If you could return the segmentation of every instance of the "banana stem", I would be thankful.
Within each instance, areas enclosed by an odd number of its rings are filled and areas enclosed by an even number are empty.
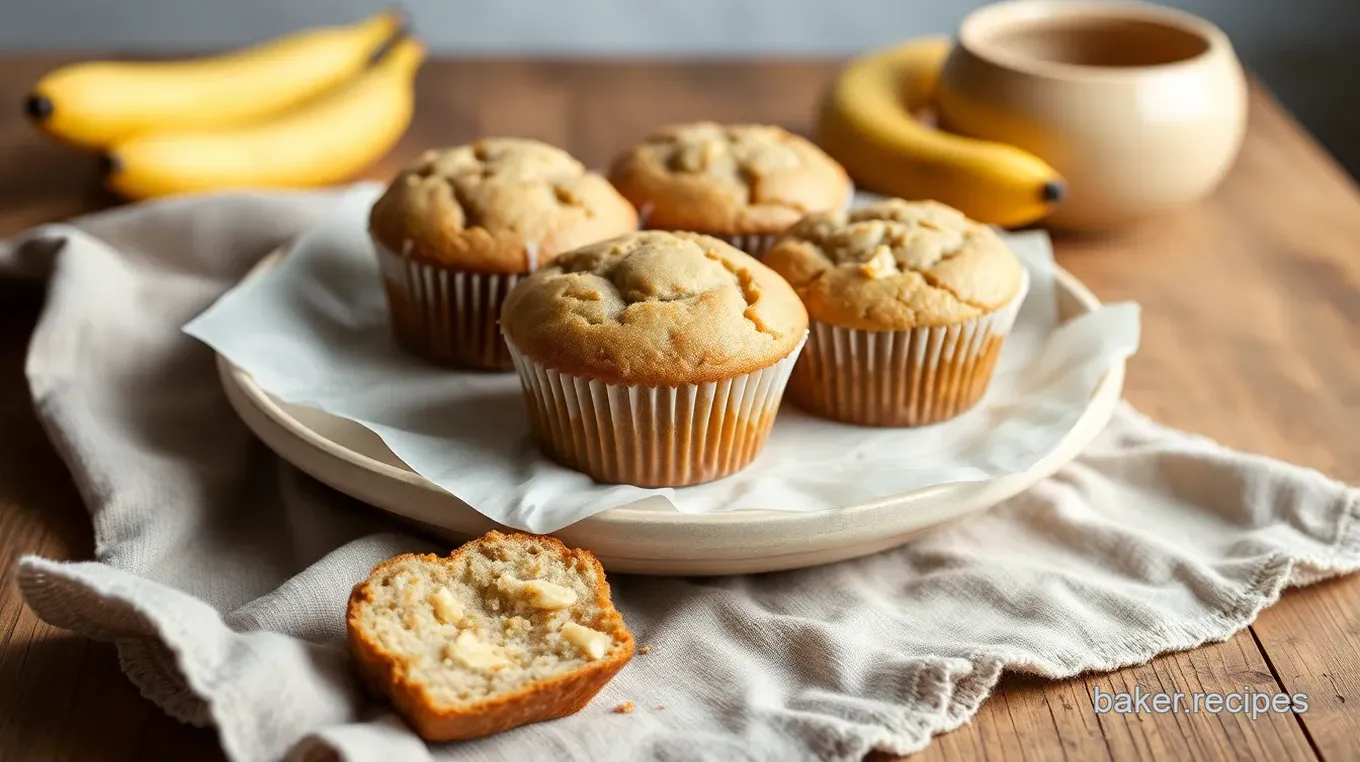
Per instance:
[[[390,37],[377,48],[369,58],[368,65],[372,66],[380,61],[403,39],[409,36],[413,36],[413,26],[411,16],[402,4],[395,4],[388,7],[385,12],[395,18],[394,30]]]

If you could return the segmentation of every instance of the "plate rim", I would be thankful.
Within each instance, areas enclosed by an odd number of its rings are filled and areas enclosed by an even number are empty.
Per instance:
[[[787,511],[767,508],[741,509],[698,514],[624,506],[606,509],[573,524],[569,528],[606,524],[616,527],[648,525],[739,524],[778,522],[782,524],[819,523],[831,512],[844,519],[891,508],[904,508],[941,492],[962,488],[982,489],[1010,481],[1018,482],[1015,490],[1006,490],[988,505],[1004,500],[1042,480],[1080,453],[1104,426],[1121,396],[1127,361],[1123,357],[1114,362],[1092,392],[1090,401],[1068,433],[1028,470],[980,481],[947,483],[917,488],[822,511]],[[281,406],[286,403],[260,388],[251,375],[218,352],[216,357],[219,377],[225,387],[231,387],[278,428],[333,459],[380,478],[400,481],[408,486],[444,498],[454,499],[488,522],[494,522],[457,496],[410,470],[385,463],[324,436],[299,421]],[[1056,263],[1051,264],[1056,288],[1067,293],[1086,313],[1098,309],[1103,303],[1078,278]],[[280,457],[333,488],[351,494],[334,479],[297,463],[268,440],[239,408],[236,396],[228,393],[229,400],[249,429]],[[287,245],[270,253],[247,273],[242,283],[276,266],[286,252]],[[1048,469],[1040,469],[1044,461],[1063,449],[1073,452]],[[378,509],[404,516],[401,511],[378,504]],[[1104,417],[1096,424],[1092,417]]]

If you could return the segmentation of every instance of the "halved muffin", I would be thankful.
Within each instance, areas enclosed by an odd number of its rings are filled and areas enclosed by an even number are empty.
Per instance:
[[[520,725],[567,716],[580,710],[633,657],[634,640],[610,599],[610,589],[599,561],[589,551],[569,549],[552,537],[494,531],[457,549],[449,557],[407,554],[383,562],[351,592],[347,621],[351,650],[369,689],[387,698],[425,740],[460,740],[500,732]]]

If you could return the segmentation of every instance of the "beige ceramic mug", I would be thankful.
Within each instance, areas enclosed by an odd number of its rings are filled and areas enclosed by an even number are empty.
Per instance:
[[[959,37],[941,72],[937,105],[942,126],[960,134],[1012,144],[1042,157],[1067,179],[1068,195],[1049,220],[1056,228],[1097,229],[1121,226],[1193,201],[1211,191],[1228,170],[1242,143],[1246,114],[1246,82],[1227,35],[1209,22],[1176,10],[1146,3],[1099,0],[1015,0],[983,7],[964,20]]]

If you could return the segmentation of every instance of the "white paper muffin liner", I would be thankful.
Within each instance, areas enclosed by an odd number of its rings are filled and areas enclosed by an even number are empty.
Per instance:
[[[776,234],[754,234],[727,236],[714,236],[742,251],[758,259],[762,257],[766,252],[783,233]]]
[[[513,364],[498,325],[501,307],[507,294],[525,276],[514,274],[486,274],[469,272],[416,260],[393,252],[374,240],[390,311],[392,328],[399,344],[409,351],[441,364],[481,370],[512,370]]]
[[[783,234],[781,232],[769,233],[734,235],[722,235],[711,233],[706,234],[724,241],[738,249],[758,259],[762,257]],[[638,208],[639,229],[647,230],[647,220],[653,210],[653,204],[645,203]],[[852,183],[848,191],[844,208],[849,209],[854,206],[855,190]]]
[[[545,453],[560,464],[585,473],[597,481],[649,487],[678,487],[703,483],[731,475],[748,465],[761,452],[776,416],[787,383],[806,338],[789,355],[770,366],[732,379],[678,387],[624,386],[558,372],[520,354],[511,342],[506,342],[521,380],[534,434]]]
[[[789,396],[798,406],[818,416],[847,423],[878,426],[915,426],[941,422],[965,412],[982,398],[990,382],[1003,343],[1014,324],[1030,285],[1026,272],[1019,292],[1005,307],[962,324],[897,331],[869,331],[845,328],[811,320],[810,337],[790,381]]]

